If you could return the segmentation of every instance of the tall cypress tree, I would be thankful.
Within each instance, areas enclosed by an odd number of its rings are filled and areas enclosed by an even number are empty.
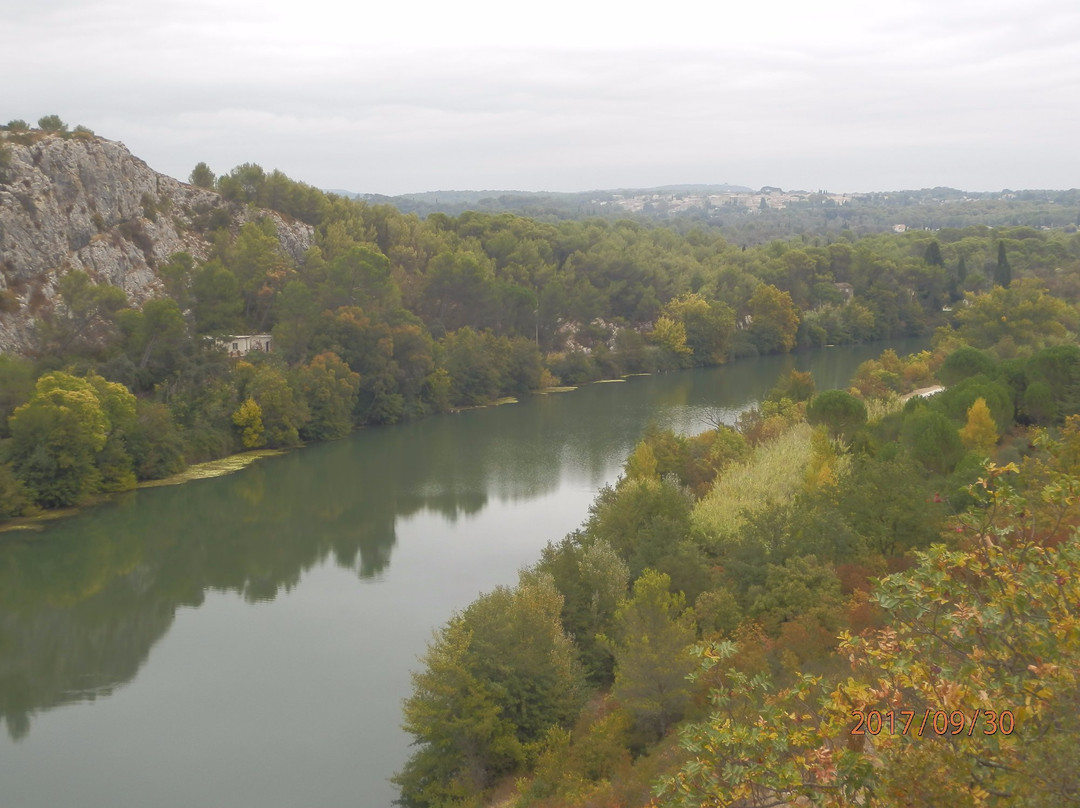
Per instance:
[[[928,245],[924,254],[924,259],[927,264],[933,266],[939,266],[943,267],[945,263],[941,253],[940,246],[937,240],[933,240]]]
[[[1004,288],[1008,288],[1011,282],[1011,267],[1008,261],[1005,246],[1003,241],[999,241],[997,264],[995,271],[995,282]]]

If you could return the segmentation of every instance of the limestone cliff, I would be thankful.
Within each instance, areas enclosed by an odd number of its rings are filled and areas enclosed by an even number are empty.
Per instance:
[[[207,223],[211,218],[237,228],[254,215],[242,206],[230,205],[215,192],[189,185],[153,171],[122,144],[95,137],[65,137],[40,134],[21,143],[10,137],[0,141],[3,159],[0,163],[0,352],[27,352],[33,348],[33,320],[51,309],[57,300],[57,280],[72,269],[85,270],[96,282],[121,287],[135,306],[164,292],[154,269],[175,252],[185,251],[200,259],[208,254]],[[261,211],[257,214],[274,218],[283,249],[298,260],[311,243],[312,228],[273,212]]]

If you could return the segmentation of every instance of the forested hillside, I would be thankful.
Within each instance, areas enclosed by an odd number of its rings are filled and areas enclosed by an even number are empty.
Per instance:
[[[1040,313],[1047,294],[1074,299],[1080,237],[1061,230],[971,228],[859,237],[846,233],[739,247],[708,226],[680,231],[628,220],[538,221],[509,214],[405,215],[391,207],[337,197],[248,163],[218,178],[204,163],[194,168],[189,186],[155,175],[122,148],[49,115],[36,129],[11,121],[0,139],[0,279],[0,332],[17,335],[0,361],[0,516],[71,505],[237,451],[335,438],[354,428],[491,402],[505,396],[635,372],[655,372],[807,347],[927,333],[955,316],[966,296],[1010,285]],[[230,358],[222,337],[269,333],[274,350]],[[1050,313],[1054,327],[1072,328],[1069,318]]]
[[[617,484],[600,491],[581,529],[550,545],[516,585],[486,594],[451,619],[430,644],[403,713],[418,749],[397,777],[403,806],[685,806],[1060,806],[1080,799],[1080,505],[1080,348],[1075,343],[1076,310],[1023,282],[971,299],[953,327],[937,332],[934,349],[903,358],[890,351],[860,367],[851,389],[817,392],[810,374],[789,373],[759,409],[693,438],[651,429],[633,451]],[[941,390],[932,396],[910,395],[912,388]]]
[[[552,222],[590,217],[629,218],[646,223],[661,223],[684,232],[697,226],[719,228],[728,239],[738,244],[757,245],[806,233],[822,235],[848,233],[864,236],[891,231],[898,226],[909,229],[961,228],[971,226],[1010,227],[1058,227],[1074,230],[1080,223],[1080,192],[1076,190],[1033,190],[972,193],[950,188],[868,193],[834,193],[826,191],[804,191],[765,187],[758,190],[732,186],[693,185],[574,193],[472,192],[443,191],[392,197],[369,195],[358,197],[375,204],[391,204],[405,213],[459,215],[464,212],[513,213]]]

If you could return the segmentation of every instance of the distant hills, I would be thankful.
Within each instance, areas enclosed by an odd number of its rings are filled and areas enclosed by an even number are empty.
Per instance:
[[[329,192],[375,204],[385,204],[422,217],[437,213],[455,216],[471,210],[492,213],[510,213],[551,221],[592,217],[644,219],[691,226],[698,224],[716,225],[754,242],[808,232],[849,231],[865,234],[897,228],[932,229],[986,226],[1076,227],[1080,222],[1080,190],[1005,190],[993,192],[970,192],[946,187],[870,193],[839,193],[826,190],[786,190],[773,185],[755,189],[740,185],[680,184],[641,189],[615,189],[578,192],[540,192],[501,190],[445,190],[392,196],[335,190]]]

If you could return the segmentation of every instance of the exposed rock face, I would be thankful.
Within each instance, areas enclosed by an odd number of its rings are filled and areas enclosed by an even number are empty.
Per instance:
[[[101,139],[47,135],[28,145],[0,139],[8,158],[0,166],[0,352],[29,352],[33,343],[33,319],[51,309],[57,298],[57,280],[72,269],[85,270],[95,281],[123,288],[133,306],[164,293],[155,268],[177,252],[185,251],[199,259],[207,257],[209,246],[195,220],[221,208],[234,228],[251,218],[246,208],[227,204],[216,192],[194,187],[155,172],[120,143]],[[312,227],[263,210],[258,215],[274,218],[283,249],[298,260],[311,243]]]

